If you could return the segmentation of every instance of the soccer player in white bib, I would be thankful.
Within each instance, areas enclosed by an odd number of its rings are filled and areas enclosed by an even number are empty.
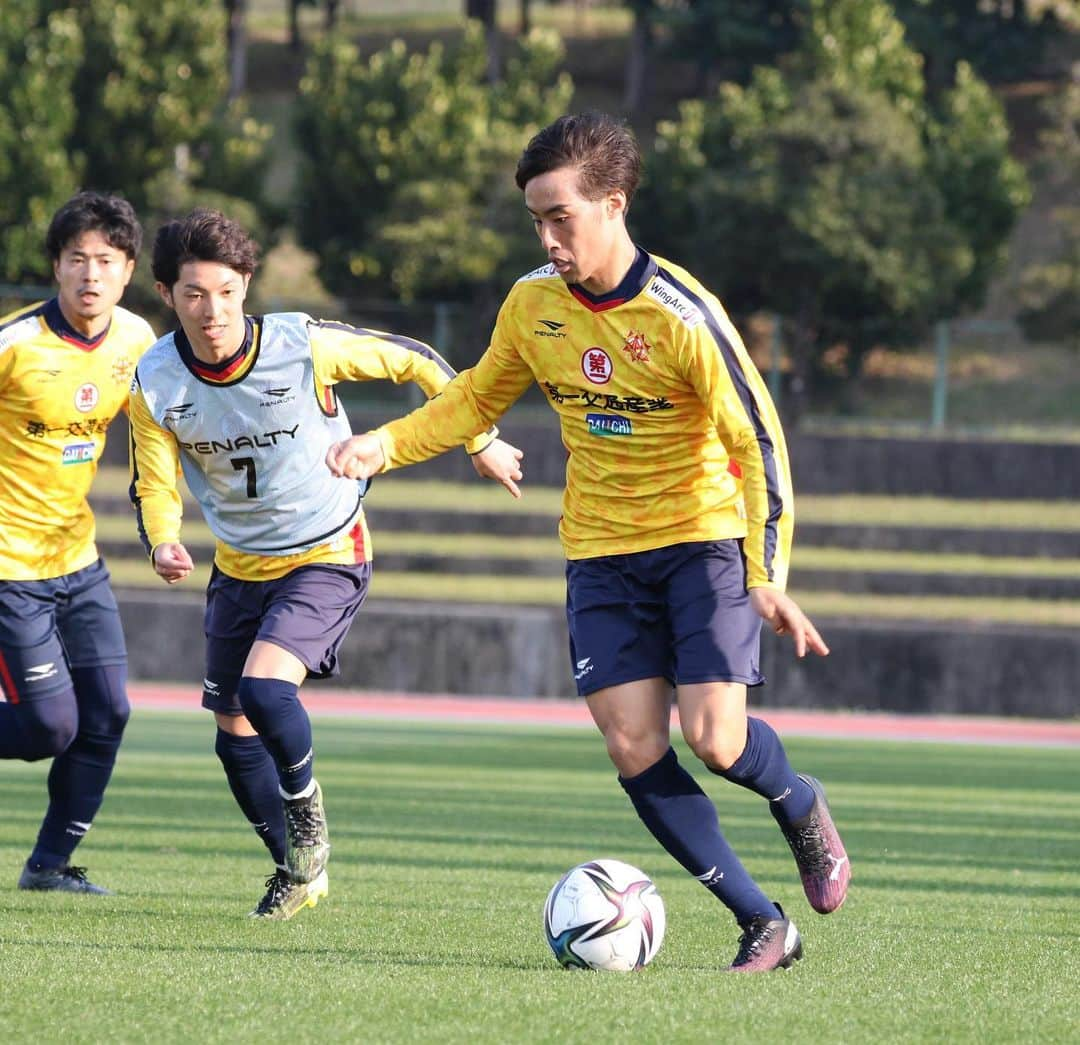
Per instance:
[[[48,808],[35,845],[18,881],[21,889],[98,894],[108,893],[69,861],[102,805],[129,713],[126,691],[127,655],[119,613],[106,568],[96,549],[94,519],[87,497],[104,448],[108,426],[126,403],[135,362],[155,339],[148,323],[118,305],[132,275],[143,234],[133,209],[124,199],[83,191],[55,213],[45,239],[58,287],[57,296],[0,318],[0,662],[0,759],[53,760],[48,777]]]
[[[796,926],[756,884],[721,833],[716,807],[678,760],[668,736],[673,697],[685,740],[706,769],[765,798],[794,855],[807,899],[818,913],[834,912],[845,899],[851,867],[818,780],[794,772],[778,736],[764,720],[746,714],[747,687],[759,685],[760,621],[793,638],[797,655],[829,652],[816,628],[784,590],[792,535],[792,492],[784,436],[768,392],[718,299],[686,270],[635,245],[626,227],[627,211],[638,181],[640,157],[631,133],[608,115],[592,113],[561,118],[532,138],[520,159],[515,177],[549,263],[518,280],[500,310],[489,348],[475,366],[461,373],[437,399],[372,434],[346,439],[331,450],[327,463],[340,474],[359,477],[423,460],[448,449],[460,435],[497,420],[534,380],[558,415],[568,456],[560,533],[567,558],[567,607],[572,671],[636,813],[662,846],[732,912],[742,931],[732,971],[755,972],[790,966],[803,952]]]
[[[371,541],[361,505],[365,484],[333,475],[324,461],[329,447],[351,433],[334,388],[341,381],[414,381],[430,396],[439,393],[455,373],[430,347],[408,338],[314,319],[304,313],[246,315],[243,302],[257,263],[258,246],[237,223],[213,210],[198,210],[159,229],[153,246],[153,272],[160,295],[176,313],[180,327],[154,344],[137,369],[130,396],[132,488],[140,534],[157,574],[172,585],[190,574],[194,563],[181,541],[181,501],[176,487],[179,469],[217,540],[205,614],[207,642],[203,702],[217,721],[216,749],[236,801],[269,850],[276,866],[253,916],[284,920],[326,895],[329,842],[321,789],[313,774],[312,729],[297,691],[306,678],[336,674],[338,649],[368,590],[372,567]],[[486,423],[461,439],[479,473],[511,485],[520,477],[520,452],[504,443]]]

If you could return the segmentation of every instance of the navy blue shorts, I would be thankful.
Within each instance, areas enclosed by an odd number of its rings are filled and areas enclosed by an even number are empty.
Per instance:
[[[301,566],[282,577],[271,581],[241,581],[225,575],[214,567],[208,587],[204,624],[207,646],[202,705],[210,710],[229,715],[244,714],[236,694],[246,659],[255,640],[268,641],[292,653],[306,666],[309,678],[325,678],[339,673],[337,653],[353,619],[367,595],[372,569],[370,561],[355,565],[317,564]]]
[[[27,581],[0,580],[0,686],[8,702],[15,703],[61,692],[72,686],[70,669],[127,664],[126,648],[117,604],[109,583],[109,574],[101,558],[93,565],[57,578]]]
[[[568,561],[566,572],[571,664],[579,695],[583,696],[609,686],[660,676],[675,685],[717,681],[740,682],[753,687],[765,681],[759,669],[760,619],[749,603],[741,541],[733,539],[679,544],[643,552]]]

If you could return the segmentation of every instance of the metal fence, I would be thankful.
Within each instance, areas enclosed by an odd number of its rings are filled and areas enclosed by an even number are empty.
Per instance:
[[[856,431],[871,429],[880,433],[969,433],[1080,439],[1080,360],[1070,346],[1028,343],[1014,324],[998,320],[957,319],[938,323],[928,344],[902,350],[874,349],[857,376],[846,376],[825,394],[809,394],[798,403],[779,323],[769,315],[752,317],[738,324],[784,418],[807,430]],[[499,303],[496,299],[478,306],[446,302],[403,303],[389,300],[348,300],[317,304],[266,297],[257,303],[261,311],[302,310],[312,315],[412,337],[432,345],[458,370],[471,366],[486,348]],[[349,386],[344,396],[347,403],[409,408],[423,400],[416,386],[369,382]],[[0,284],[0,315],[55,293],[51,287]],[[544,410],[544,397],[533,388],[523,397],[519,411]]]

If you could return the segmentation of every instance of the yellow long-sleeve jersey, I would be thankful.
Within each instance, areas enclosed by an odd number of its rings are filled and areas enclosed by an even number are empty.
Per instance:
[[[405,337],[317,320],[297,312],[248,318],[245,342],[233,357],[214,367],[196,360],[181,330],[156,343],[137,369],[130,400],[132,489],[141,537],[149,554],[160,544],[180,542],[182,507],[176,484],[181,470],[216,538],[215,563],[222,572],[239,580],[264,581],[281,577],[299,566],[316,563],[352,564],[372,559],[372,547],[355,481],[331,477],[324,458],[330,444],[351,434],[333,388],[338,382],[383,379],[414,382],[429,396],[437,394],[455,373],[429,346]],[[469,452],[481,451],[495,435],[484,426],[460,440]]]
[[[154,341],[153,331],[143,319],[117,306],[106,331],[94,339],[83,338],[67,324],[55,298],[14,312],[0,319],[0,555],[0,579],[25,581],[55,578],[80,570],[96,561],[95,522],[87,497],[105,445],[107,427],[127,402],[128,389],[137,360]]]
[[[389,468],[415,463],[448,449],[461,433],[492,423],[536,380],[559,417],[568,458],[560,535],[569,560],[635,552],[686,542],[744,537],[749,586],[785,588],[793,524],[791,479],[783,432],[767,389],[719,301],[684,269],[641,251],[620,287],[600,297],[564,283],[549,264],[517,281],[500,310],[489,347],[474,367],[462,372],[435,400],[377,430]]]

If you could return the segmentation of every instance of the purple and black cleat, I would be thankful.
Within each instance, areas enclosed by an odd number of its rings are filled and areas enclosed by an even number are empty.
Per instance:
[[[800,778],[810,786],[815,794],[815,801],[809,812],[798,820],[788,821],[772,811],[794,855],[807,899],[816,912],[827,915],[838,909],[845,900],[851,875],[850,862],[831,815],[822,785],[817,779],[800,773]]]
[[[728,971],[735,972],[763,972],[790,968],[794,962],[801,959],[803,952],[801,938],[795,925],[784,914],[778,904],[779,918],[758,917],[741,926],[743,930],[738,953]]]

